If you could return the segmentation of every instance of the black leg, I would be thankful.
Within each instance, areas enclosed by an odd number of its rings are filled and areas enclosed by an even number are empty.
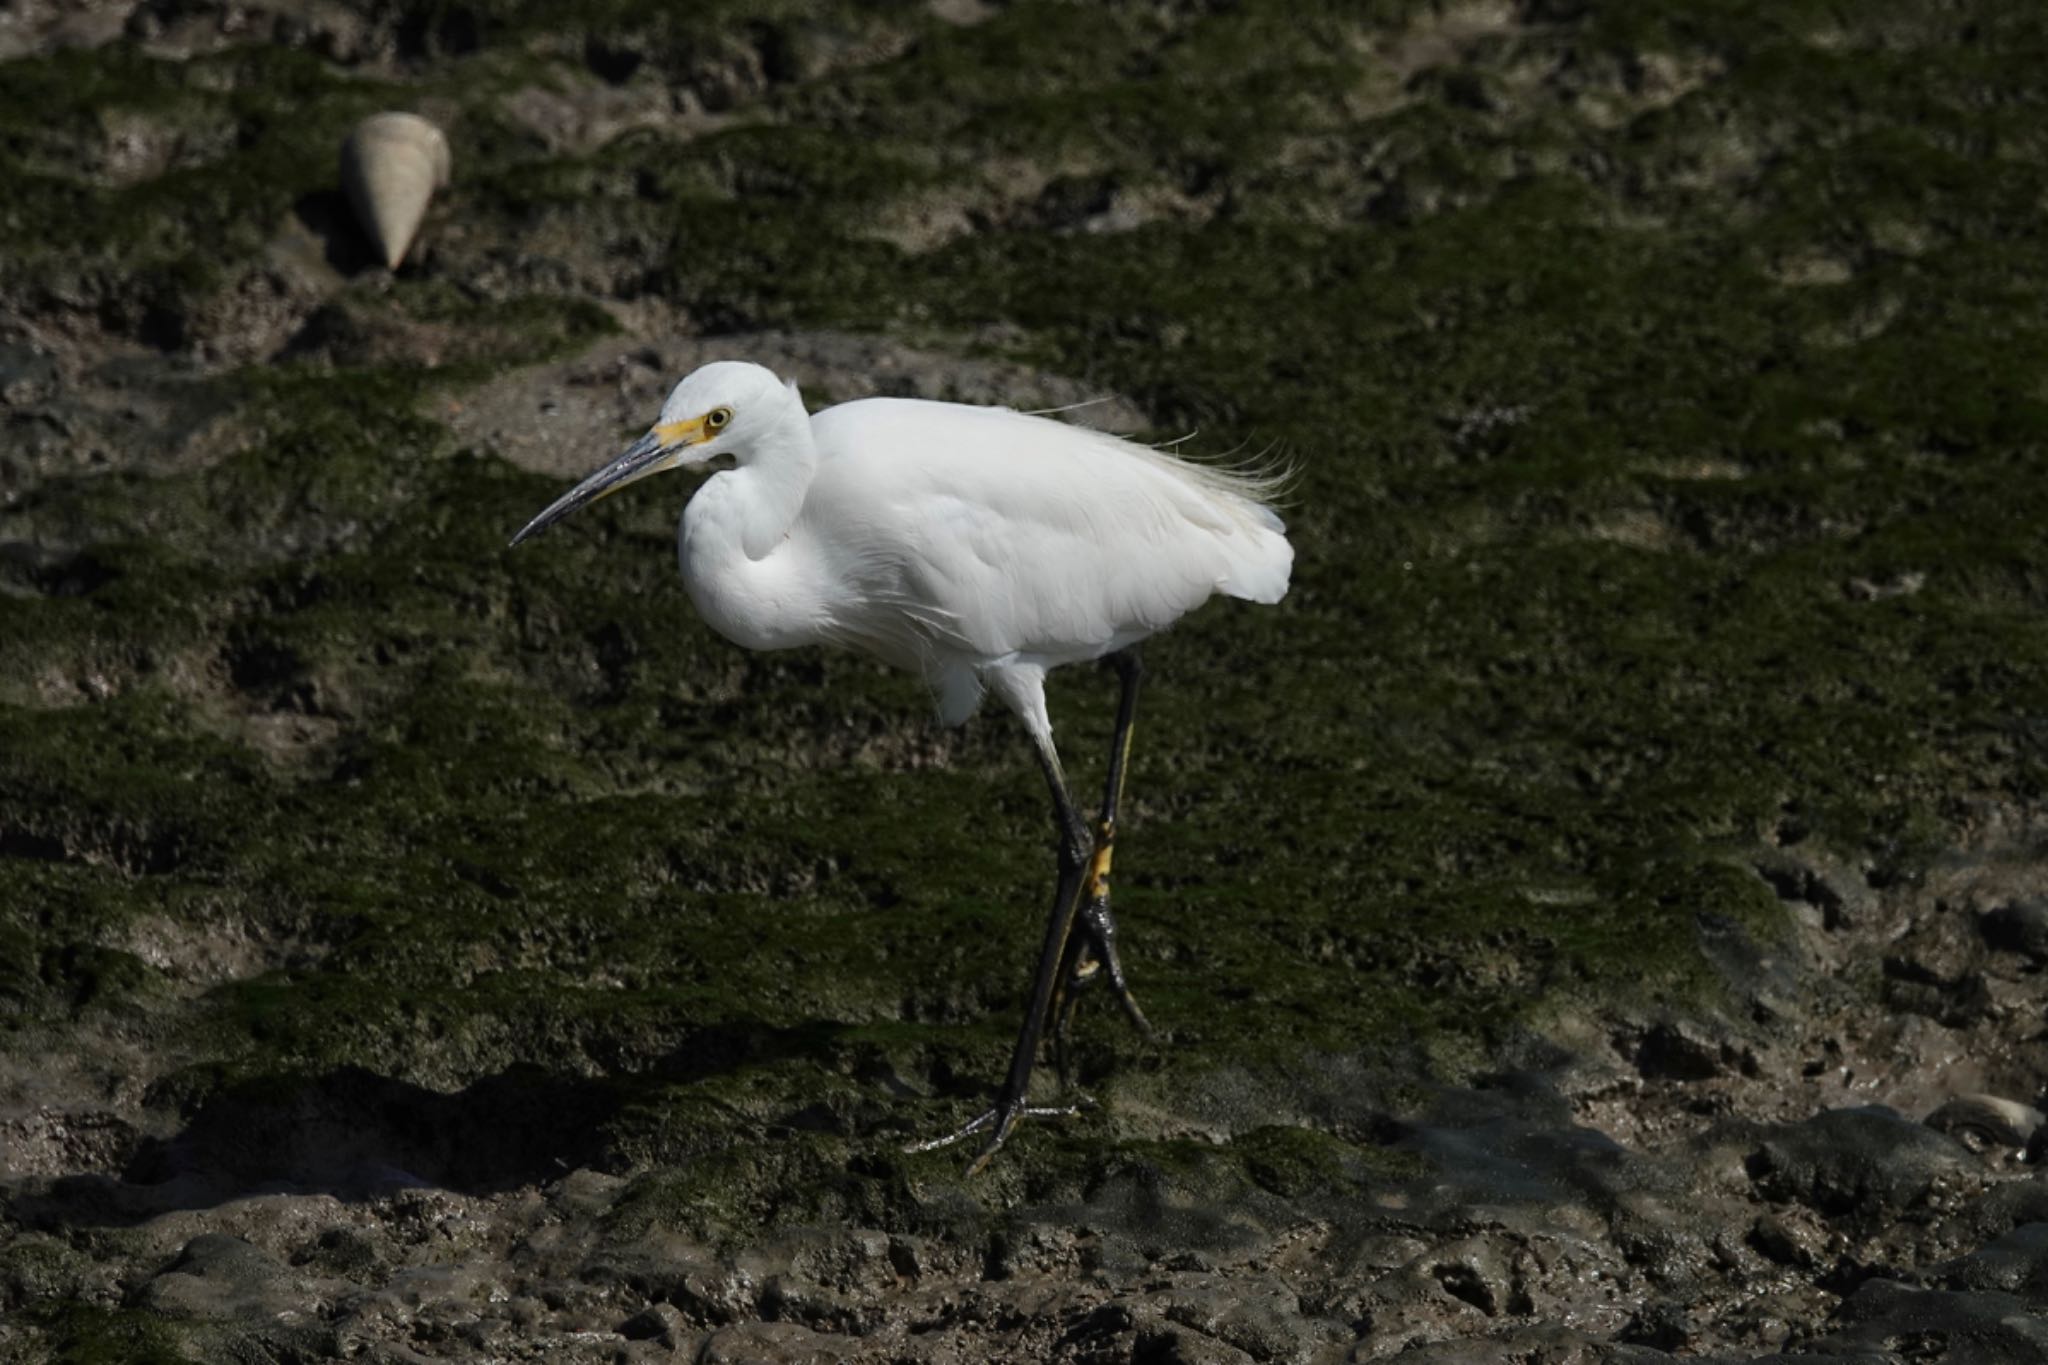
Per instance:
[[[1080,991],[1104,980],[1128,1017],[1143,1035],[1150,1036],[1153,1030],[1129,989],[1116,945],[1116,925],[1110,910],[1109,880],[1117,820],[1128,765],[1137,696],[1144,669],[1135,646],[1110,657],[1120,680],[1119,706],[1112,740],[1101,813],[1095,828],[1079,916],[1079,931],[1070,936],[1060,974],[1060,991],[1050,1035],[1061,1079],[1068,1079],[1066,1047],[1069,1026]]]
[[[985,1145],[967,1172],[972,1175],[985,1168],[1021,1117],[1067,1115],[1079,1112],[1073,1107],[1035,1108],[1027,1105],[1029,1080],[1052,1007],[1056,988],[1066,969],[1090,846],[1087,829],[1069,796],[1056,754],[1047,739],[1038,744],[1038,755],[1052,795],[1059,842],[1058,880],[1053,905],[1032,986],[1031,1001],[1013,1051],[1010,1067],[994,1107],[949,1136],[913,1145],[911,1151],[930,1151],[946,1146],[987,1128],[992,1129]]]

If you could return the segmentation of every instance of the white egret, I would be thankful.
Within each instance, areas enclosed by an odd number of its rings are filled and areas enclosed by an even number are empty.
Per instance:
[[[1125,983],[1108,902],[1111,857],[1140,675],[1137,644],[1219,592],[1268,604],[1287,590],[1293,554],[1280,519],[1267,504],[1276,480],[1186,462],[1165,451],[1012,409],[875,397],[808,414],[795,387],[754,363],[711,362],[678,383],[647,435],[540,513],[512,539],[515,545],[575,510],[654,472],[731,460],[690,498],[681,517],[678,557],[688,593],[708,624],[736,644],[760,651],[818,644],[850,646],[922,675],[933,688],[943,723],[962,724],[991,690],[1024,722],[1051,792],[1059,844],[1056,891],[1024,1023],[993,1108],[931,1148],[990,1130],[972,1170],[982,1169],[1022,1116],[1074,1111],[1030,1107],[1027,1084],[1047,1025],[1058,1054],[1079,988],[1104,979],[1139,1028],[1148,1028]],[[1043,689],[1050,668],[1107,657],[1120,674],[1120,699],[1101,814],[1091,829],[1074,805],[1061,769]]]

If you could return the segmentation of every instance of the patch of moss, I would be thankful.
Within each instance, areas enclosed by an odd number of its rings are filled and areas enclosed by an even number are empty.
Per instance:
[[[764,1228],[782,1225],[889,1227],[902,1217],[900,1201],[907,1191],[899,1181],[894,1188],[850,1166],[844,1145],[812,1134],[799,1134],[764,1148],[742,1144],[710,1152],[639,1177],[628,1187],[609,1216],[608,1233],[627,1241],[654,1227],[683,1230],[714,1245],[738,1245]]]
[[[186,1365],[194,1358],[182,1350],[176,1333],[156,1315],[134,1309],[101,1307],[77,1302],[39,1302],[20,1311],[20,1324],[40,1335],[38,1345],[48,1353],[43,1357],[58,1365]]]
[[[1243,1162],[1247,1175],[1261,1188],[1286,1199],[1298,1199],[1311,1194],[1354,1187],[1364,1174],[1373,1158],[1335,1136],[1305,1128],[1268,1125],[1239,1136],[1230,1144],[1233,1154]]]
[[[154,59],[116,43],[91,53],[76,49],[9,63],[9,98],[0,108],[0,160],[20,189],[0,212],[0,242],[5,258],[0,287],[102,312],[109,321],[163,343],[182,344],[184,316],[256,252],[299,197],[331,185],[336,150],[349,125],[389,95],[372,84],[346,81],[309,54],[285,48],[244,48],[183,63]],[[162,127],[207,120],[234,132],[222,152],[125,185],[99,185],[47,167],[51,158],[36,149],[47,139],[128,107]]]
[[[80,1253],[57,1238],[39,1233],[21,1233],[0,1244],[0,1301],[11,1311],[33,1304],[76,1298],[88,1262]]]

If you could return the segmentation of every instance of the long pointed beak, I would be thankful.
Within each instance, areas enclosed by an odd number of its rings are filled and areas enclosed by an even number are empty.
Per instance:
[[[611,462],[586,478],[535,517],[511,539],[510,545],[515,546],[585,505],[596,501],[646,476],[683,464],[682,443],[663,437],[676,435],[671,428],[658,428],[649,432]]]

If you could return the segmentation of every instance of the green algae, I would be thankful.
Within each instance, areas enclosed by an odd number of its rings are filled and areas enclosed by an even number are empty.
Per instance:
[[[41,1345],[53,1365],[187,1365],[194,1357],[182,1350],[177,1335],[156,1315],[140,1309],[99,1307],[80,1303],[44,1302],[23,1310],[21,1321],[42,1333]]]
[[[95,310],[116,326],[158,343],[183,341],[192,309],[225,287],[239,267],[254,257],[298,198],[328,185],[335,148],[352,120],[377,108],[379,88],[345,81],[309,54],[286,49],[244,48],[219,57],[180,62],[152,59],[118,44],[96,53],[71,50],[9,64],[8,98],[0,102],[0,151],[19,190],[0,214],[0,281],[45,300]],[[51,140],[117,112],[147,118],[172,144],[175,160],[163,172],[132,183],[99,183],[43,149]],[[194,124],[213,124],[225,137],[188,135]]]
[[[1331,1054],[1467,1080],[1516,1032],[1563,1012],[1712,1004],[1728,988],[1697,947],[1703,921],[1771,940],[1784,913],[1742,860],[1762,842],[1814,840],[1884,882],[1916,875],[1981,793],[2037,802],[2044,786],[2043,486],[2041,174],[2024,156],[2035,77],[1991,43],[1841,51],[1807,39],[1837,8],[1599,7],[1582,32],[1510,35],[1505,56],[1741,50],[1725,76],[1612,124],[1576,117],[1570,95],[1457,65],[1404,87],[1330,34],[1412,13],[1277,6],[1198,23],[1178,42],[1139,15],[1036,4],[768,97],[777,121],[682,140],[647,131],[558,157],[501,134],[458,188],[458,206],[508,242],[537,220],[583,227],[707,330],[832,326],[963,335],[1137,398],[1168,434],[1273,444],[1295,464],[1296,589],[1280,610],[1213,607],[1152,646],[1117,894],[1135,984],[1166,1040],[1141,1044],[1104,1010],[1083,1012],[1079,1063],[1110,1113],[1068,1134],[1028,1125],[987,1198],[1080,1196],[1111,1162],[1196,1190],[1298,1194],[1361,1183],[1359,1147],[1305,1129],[1256,1128],[1219,1154],[1117,1128],[1118,1076],[1159,1091]],[[493,298],[431,275],[334,305],[363,327],[420,322],[488,336],[440,371],[351,363],[242,370],[214,382],[256,438],[203,470],[53,479],[4,512],[5,533],[90,556],[89,587],[58,595],[25,571],[2,604],[0,992],[15,1017],[49,1027],[109,1009],[201,1062],[162,1093],[186,1111],[245,1084],[356,1068],[449,1091],[522,1061],[632,1093],[604,1123],[610,1164],[636,1174],[621,1233],[662,1223],[721,1238],[792,1220],[923,1227],[906,1191],[957,1158],[898,1159],[896,1142],[962,1122],[1004,1064],[1042,914],[1051,839],[1034,766],[1006,719],[989,715],[913,772],[926,698],[915,683],[841,656],[742,657],[695,623],[673,577],[674,488],[615,499],[515,555],[502,542],[559,488],[453,442],[434,405],[492,368],[558,355],[610,327],[589,301],[545,292]],[[78,184],[18,134],[0,147],[28,176],[0,223],[28,268],[162,280],[167,310],[221,287],[182,263],[203,236],[248,257],[297,197],[321,189],[331,142],[372,97],[305,56],[247,57],[232,99],[120,49],[10,65],[76,120],[114,97],[260,130],[229,158],[121,189]],[[870,230],[888,209],[956,192],[984,204],[991,156],[1125,189],[1169,188],[1203,207],[1103,233],[1022,213],[916,252]],[[132,951],[145,914],[198,938],[248,924],[286,948],[232,981],[171,983]],[[1052,689],[1073,773],[1090,780],[1108,740],[1109,681],[1075,669]],[[535,41],[532,10],[476,8],[483,53],[434,77],[454,94],[508,79],[493,51]],[[318,739],[282,757],[258,751],[252,716],[317,723]],[[660,26],[653,9],[591,6],[579,23]],[[689,61],[681,30],[647,40],[656,65]]]

